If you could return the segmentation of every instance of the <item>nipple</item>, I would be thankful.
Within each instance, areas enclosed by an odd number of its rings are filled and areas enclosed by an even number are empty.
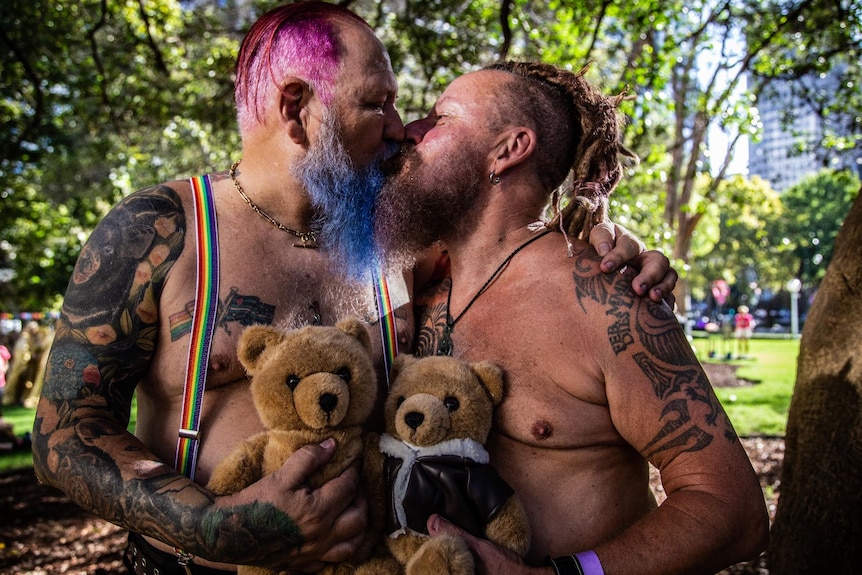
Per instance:
[[[216,354],[211,357],[209,366],[209,370],[213,372],[219,372],[224,371],[228,369],[230,365],[230,360],[222,354]]]
[[[531,431],[532,435],[538,440],[544,440],[550,437],[553,433],[553,426],[548,422],[543,420],[539,420],[532,425]]]

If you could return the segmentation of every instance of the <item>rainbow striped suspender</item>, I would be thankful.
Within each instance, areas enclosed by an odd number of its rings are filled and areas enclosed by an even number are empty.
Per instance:
[[[196,296],[192,319],[182,416],[180,423],[175,468],[193,480],[195,471],[200,439],[199,434],[201,410],[206,380],[206,371],[219,303],[219,280],[218,267],[219,263],[216,209],[209,176],[199,176],[190,179],[193,196],[197,253]]]
[[[374,276],[374,289],[379,318],[383,349],[385,376],[388,388],[390,384],[390,372],[393,361],[398,352],[396,321],[388,284],[383,270],[377,267]]]

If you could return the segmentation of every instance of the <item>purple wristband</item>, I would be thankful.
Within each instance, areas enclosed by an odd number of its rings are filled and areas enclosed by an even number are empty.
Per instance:
[[[582,552],[575,555],[581,566],[584,575],[604,575],[604,572],[597,554],[593,550]]]
[[[545,564],[552,566],[556,575],[605,575],[597,554],[591,550],[585,552],[559,557],[552,559],[548,557]]]

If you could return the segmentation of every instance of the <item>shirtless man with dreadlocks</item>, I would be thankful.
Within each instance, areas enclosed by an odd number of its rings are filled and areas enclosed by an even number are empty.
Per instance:
[[[630,273],[604,274],[597,253],[584,241],[595,214],[601,214],[621,174],[618,99],[604,97],[582,77],[547,65],[505,63],[463,76],[447,87],[428,116],[407,126],[408,139],[416,145],[401,155],[402,168],[384,189],[378,205],[377,233],[387,247],[416,252],[438,240],[447,248],[451,273],[424,297],[417,336],[420,354],[451,354],[464,360],[496,360],[507,373],[507,392],[488,443],[491,460],[525,503],[534,541],[524,564],[486,542],[465,535],[478,558],[479,573],[656,573],[714,573],[728,565],[756,556],[767,545],[768,523],[763,496],[751,464],[669,306],[635,295]],[[571,170],[574,182],[568,193],[580,197],[546,224],[536,221]],[[659,507],[649,487],[649,463],[658,468],[667,498]],[[459,530],[433,515],[427,525],[432,534]]]

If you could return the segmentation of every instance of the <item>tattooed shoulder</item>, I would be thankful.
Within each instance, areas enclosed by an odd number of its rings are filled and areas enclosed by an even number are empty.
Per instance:
[[[132,194],[117,205],[96,228],[83,248],[74,269],[64,303],[64,312],[71,323],[88,326],[114,322],[119,314],[129,310],[148,323],[152,323],[151,290],[160,288],[167,272],[178,256],[183,246],[185,222],[181,203],[175,191],[167,186],[160,186]]]
[[[167,273],[182,251],[185,235],[185,217],[181,201],[176,191],[166,184],[133,193],[115,206],[96,228],[82,250],[74,269],[64,300],[62,315],[57,330],[52,361],[65,365],[90,366],[98,370],[100,381],[118,381],[135,369],[142,369],[142,363],[150,358],[157,337],[158,301]],[[95,377],[94,373],[87,377],[73,377],[74,381],[88,382]],[[83,354],[91,359],[86,362],[72,360]]]
[[[605,274],[599,269],[600,258],[592,253],[577,254],[573,275],[577,301],[584,313],[597,313],[600,309],[610,321],[607,328],[607,337],[614,355],[622,359],[631,359],[650,382],[654,395],[664,405],[660,414],[660,431],[646,446],[647,457],[666,450],[687,451],[698,451],[709,445],[717,434],[735,441],[736,435],[693,351],[675,315],[668,306],[637,295],[630,286],[635,271],[627,270],[622,273]]]

